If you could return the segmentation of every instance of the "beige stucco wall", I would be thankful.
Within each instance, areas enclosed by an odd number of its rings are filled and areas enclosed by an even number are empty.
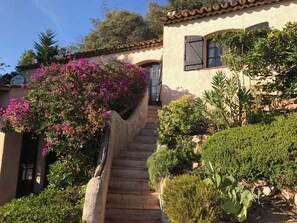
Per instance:
[[[0,132],[0,205],[4,204],[14,198],[15,198],[17,186],[19,166],[20,153],[21,153],[22,134],[13,133],[5,134]]]
[[[184,38],[188,35],[199,35],[204,36],[218,31],[230,29],[243,29],[252,25],[268,21],[270,27],[280,28],[290,21],[297,21],[297,0],[291,0],[283,2],[260,7],[252,8],[226,14],[203,18],[181,23],[169,25],[164,27],[164,43],[163,66],[162,95],[161,95],[163,104],[168,104],[173,99],[185,94],[189,94],[195,96],[201,96],[203,91],[210,88],[210,81],[218,69],[213,69],[215,68],[190,71],[184,71]],[[223,70],[227,71],[229,70],[223,67]]]
[[[159,47],[152,47],[152,48],[136,50],[118,53],[114,54],[104,55],[102,56],[103,60],[105,60],[109,58],[117,58],[124,61],[125,63],[129,63],[139,65],[143,65],[141,64],[152,62],[161,61],[163,51],[162,46],[157,46]],[[97,57],[91,57],[93,58],[88,58],[91,62],[96,61],[97,61]]]
[[[25,90],[19,87],[13,87],[8,91],[4,92],[0,92],[0,107],[4,107],[8,105],[9,104],[9,100],[12,98],[19,98],[23,96],[25,96],[26,92]]]

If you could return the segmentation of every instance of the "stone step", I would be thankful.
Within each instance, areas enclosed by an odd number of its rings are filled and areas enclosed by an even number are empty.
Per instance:
[[[155,136],[147,136],[137,135],[139,136],[135,136],[134,141],[135,142],[150,143],[157,143],[157,137]]]
[[[146,136],[157,136],[157,131],[154,129],[143,128],[143,130],[142,128],[139,135]]]
[[[135,220],[127,219],[129,220],[119,219],[107,219],[106,218],[105,223],[162,223],[162,221],[160,220],[143,220],[145,219],[139,220]]]
[[[117,208],[134,209],[160,209],[158,194],[153,192],[150,194],[135,194],[115,193],[108,193],[107,200],[106,204],[107,208]]]
[[[112,164],[113,166],[128,167],[134,167],[143,168],[147,168],[146,161],[146,159],[141,159],[137,158],[139,159],[131,158],[124,158],[120,159],[118,158],[114,158]]]
[[[152,151],[140,150],[135,150],[129,149],[131,150],[121,150],[118,157],[116,157],[120,159],[123,158],[134,158],[147,159],[152,153]]]
[[[125,168],[114,166],[112,166],[111,173],[110,177],[120,177],[124,178],[141,179],[148,179],[148,172],[146,168]]]
[[[158,113],[154,112],[148,112],[148,116],[151,117],[149,116],[154,117],[158,117]]]
[[[147,117],[147,121],[150,122],[158,123],[158,118],[154,117]]]
[[[134,142],[130,142],[128,145],[128,149],[144,150],[149,150],[154,151],[157,147],[157,145],[153,143],[142,143]]]
[[[139,190],[133,189],[135,190],[127,189],[126,190],[120,189],[115,189],[109,188],[108,193],[111,194],[123,194],[140,195],[152,195],[158,197],[158,194],[155,195],[156,192],[152,189],[144,190]]]
[[[159,113],[158,110],[150,109],[148,109],[148,114],[158,114]]]
[[[140,222],[144,222],[144,220],[161,220],[161,212],[162,211],[153,209],[154,210],[148,209],[130,209],[112,208],[106,208],[105,214],[106,218],[106,219],[115,220],[120,220],[122,223],[124,219],[128,222],[132,222],[132,220],[143,220]]]
[[[148,110],[160,110],[163,108],[160,106],[149,105],[148,108]]]
[[[158,124],[156,123],[149,122],[147,123],[145,128],[156,129],[158,128]]]
[[[134,138],[134,142],[150,143],[157,143],[157,137],[155,136],[145,136],[139,135]]]
[[[158,115],[156,114],[148,114],[148,118],[153,118],[158,119]],[[148,122],[149,122],[149,121],[148,120]]]
[[[149,186],[148,179],[135,179],[127,178],[115,177],[111,177],[110,180],[109,185],[109,189],[114,190],[133,190],[137,191],[141,190],[148,191],[153,189]]]

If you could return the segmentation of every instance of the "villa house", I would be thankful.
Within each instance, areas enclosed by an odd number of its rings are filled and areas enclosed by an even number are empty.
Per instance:
[[[228,73],[228,67],[221,62],[220,56],[223,52],[212,43],[212,35],[227,31],[242,31],[259,28],[272,27],[280,29],[288,22],[297,22],[297,0],[239,0],[231,3],[213,5],[215,6],[208,8],[203,8],[191,11],[171,12],[163,19],[164,28],[163,39],[156,39],[135,43],[131,43],[104,49],[77,53],[72,56],[76,59],[85,58],[95,62],[99,56],[104,59],[115,57],[127,62],[141,66],[145,69],[149,82],[149,104],[167,104],[172,100],[184,95],[200,96],[203,91],[210,88],[211,79],[218,70],[222,70]],[[41,137],[33,140],[25,134],[8,134],[0,133],[0,205],[17,196],[31,192],[39,192],[45,184],[46,163],[50,162],[40,155],[44,143]],[[25,94],[24,90],[15,86],[2,86],[0,90],[0,107],[7,105],[9,98],[21,96]],[[27,83],[36,70],[38,65],[23,66],[21,72]],[[246,77],[245,83],[250,84]]]

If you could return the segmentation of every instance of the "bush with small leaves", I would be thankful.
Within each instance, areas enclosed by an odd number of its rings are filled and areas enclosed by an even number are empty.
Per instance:
[[[82,222],[81,218],[85,192],[85,187],[75,187],[71,188],[64,190],[45,189],[37,196],[32,194],[29,196],[13,200],[5,205],[0,207],[0,223],[10,223],[14,222],[29,223],[35,222],[42,223],[65,223]]]
[[[168,216],[170,221],[173,223],[189,222],[196,223],[217,223],[219,219],[220,215],[220,211],[219,207],[218,202],[219,197],[217,191],[210,188],[205,185],[205,183],[196,176],[188,175],[181,175],[176,177],[171,180],[166,181],[163,193],[163,206],[165,211]]]
[[[192,166],[192,161],[194,157],[193,149],[184,145],[184,148],[179,150],[177,149],[173,150],[166,147],[162,147],[155,152],[148,158],[147,163],[149,175],[150,183],[157,190],[159,184],[163,178],[168,178],[182,173],[184,169],[190,169]]]
[[[278,117],[271,124],[261,125],[250,125],[221,131],[211,136],[202,146],[202,160],[213,163],[215,169],[219,169],[222,174],[226,174],[234,176],[237,180],[245,180],[252,181],[258,178],[265,178],[268,182],[273,183],[279,186],[283,184],[287,184],[292,185],[296,184],[297,174],[297,164],[296,160],[297,150],[297,113],[293,113],[286,117]]]
[[[94,164],[89,157],[85,156],[82,153],[81,156],[60,158],[61,159],[50,165],[49,175],[47,175],[50,188],[59,189],[63,189],[77,185],[81,185],[86,183],[90,179],[91,179],[95,169]]]
[[[193,99],[188,96],[185,96],[173,101],[169,104],[165,106],[160,110],[158,114],[159,118],[158,139],[161,144],[166,144],[170,148],[175,148],[178,141],[179,136],[189,135],[193,135],[198,132],[206,129],[204,121],[204,117],[203,117],[201,112],[196,111],[196,107]]]

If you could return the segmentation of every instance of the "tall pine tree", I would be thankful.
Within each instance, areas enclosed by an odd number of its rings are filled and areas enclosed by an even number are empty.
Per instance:
[[[46,64],[53,61],[58,54],[58,46],[57,41],[53,41],[56,36],[55,32],[49,29],[45,31],[47,32],[42,32],[38,34],[40,43],[38,43],[34,41],[33,45],[36,52],[36,59],[38,63],[42,63]]]

